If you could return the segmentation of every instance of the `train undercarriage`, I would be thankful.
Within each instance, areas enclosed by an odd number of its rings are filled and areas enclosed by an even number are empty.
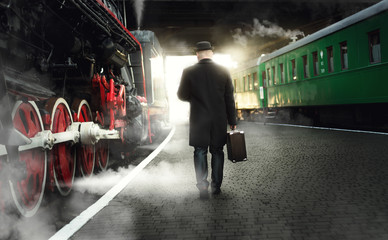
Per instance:
[[[302,125],[337,128],[341,128],[361,130],[371,131],[388,132],[388,127],[386,120],[388,117],[388,103],[372,103],[370,104],[334,105],[322,106],[311,106],[289,107],[268,108],[262,109],[238,109],[238,119],[241,120],[278,123]]]

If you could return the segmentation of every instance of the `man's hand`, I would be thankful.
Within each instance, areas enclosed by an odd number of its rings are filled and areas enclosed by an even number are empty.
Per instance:
[[[233,130],[237,129],[236,128],[236,125],[230,125],[230,129]]]

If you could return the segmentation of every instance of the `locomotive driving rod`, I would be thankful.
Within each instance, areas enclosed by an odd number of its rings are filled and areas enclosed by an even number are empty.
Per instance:
[[[112,130],[101,129],[99,125],[92,122],[73,122],[66,130],[65,132],[53,133],[49,130],[45,130],[38,133],[32,138],[29,139],[31,142],[25,145],[19,146],[19,152],[24,151],[30,150],[36,148],[48,149],[51,150],[55,144],[70,142],[74,144],[78,143],[92,145],[96,144],[99,140],[104,139],[120,139],[120,132],[114,129]],[[0,157],[8,155],[7,153],[5,145],[0,145]]]

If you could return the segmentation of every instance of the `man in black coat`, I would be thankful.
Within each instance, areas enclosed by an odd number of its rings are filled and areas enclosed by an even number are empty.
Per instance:
[[[223,148],[226,142],[227,124],[229,124],[232,130],[236,128],[236,119],[235,106],[232,81],[228,70],[212,61],[213,51],[210,42],[203,41],[197,43],[196,48],[198,63],[185,69],[182,74],[180,85],[178,91],[178,96],[181,100],[190,102],[190,128],[189,145],[194,147],[194,163],[196,174],[197,186],[200,191],[200,198],[208,198],[208,190],[209,182],[207,181],[208,173],[208,168],[207,157],[208,147],[212,156],[211,161],[212,172],[211,177],[212,181],[211,186],[213,194],[220,194],[220,189],[223,177],[224,155]]]

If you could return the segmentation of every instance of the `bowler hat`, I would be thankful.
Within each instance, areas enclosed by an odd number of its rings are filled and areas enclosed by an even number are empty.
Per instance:
[[[213,50],[213,47],[212,47],[210,42],[206,41],[201,41],[197,43],[196,42],[196,46],[195,50],[196,52],[206,50]]]

